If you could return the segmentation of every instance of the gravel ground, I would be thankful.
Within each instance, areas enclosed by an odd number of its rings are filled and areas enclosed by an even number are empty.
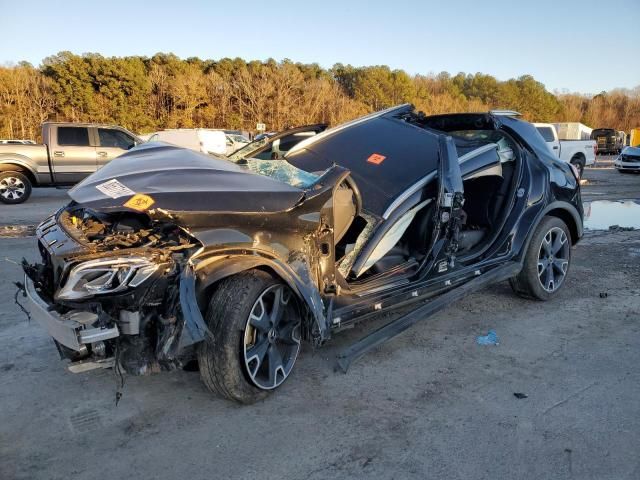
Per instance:
[[[574,262],[565,287],[553,301],[542,303],[517,299],[504,282],[471,296],[402,334],[354,364],[348,374],[334,373],[336,353],[364,333],[365,327],[343,333],[323,350],[305,349],[291,378],[278,392],[259,404],[244,408],[214,397],[205,390],[196,373],[183,371],[146,377],[127,377],[122,401],[115,407],[116,380],[110,370],[75,375],[66,371],[51,341],[38,325],[28,323],[13,302],[13,282],[20,277],[18,265],[4,261],[0,283],[0,479],[134,478],[139,479],[209,478],[320,479],[336,478],[459,479],[640,479],[640,317],[640,231],[590,232],[573,251]],[[640,175],[619,175],[600,158],[595,168],[585,170],[584,200],[640,199]],[[32,225],[65,201],[65,191],[42,189],[24,206],[0,206],[0,224]],[[35,256],[35,239],[31,238],[0,238],[0,258],[18,259]],[[475,338],[493,328],[500,338],[499,346],[477,346]],[[526,393],[527,398],[516,399],[514,393]]]

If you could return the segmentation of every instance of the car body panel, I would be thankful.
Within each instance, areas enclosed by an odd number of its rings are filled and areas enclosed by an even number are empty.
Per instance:
[[[377,216],[382,216],[389,205],[401,194],[421,178],[437,169],[438,135],[415,127],[410,127],[390,116],[411,107],[404,106],[399,108],[354,124],[349,127],[330,130],[305,143],[301,143],[287,155],[286,159],[293,165],[305,171],[323,171],[334,163],[349,169],[362,195],[364,209]]]
[[[252,174],[245,169],[221,158],[215,158],[183,148],[159,143],[148,143],[133,150],[110,163],[69,191],[69,196],[75,201],[93,209],[120,210],[134,194],[149,195],[154,201],[151,210],[158,211],[165,210],[178,217],[185,216],[196,219],[199,212],[206,212],[210,218],[213,212],[251,212],[263,214],[291,209],[303,196],[302,190],[264,176]],[[131,192],[121,197],[112,198],[97,188],[111,181],[116,181]],[[197,220],[191,227],[202,226]]]

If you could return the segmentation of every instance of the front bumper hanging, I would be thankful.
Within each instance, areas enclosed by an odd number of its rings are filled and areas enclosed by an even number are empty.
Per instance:
[[[115,338],[120,335],[117,325],[109,328],[96,328],[91,326],[97,321],[98,317],[95,313],[75,310],[63,315],[56,312],[51,307],[38,293],[32,280],[25,275],[24,283],[25,293],[27,300],[25,307],[31,317],[35,320],[60,344],[79,353],[87,353],[87,345],[106,340]]]

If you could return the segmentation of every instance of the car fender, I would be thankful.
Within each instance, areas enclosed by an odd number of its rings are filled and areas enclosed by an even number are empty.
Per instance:
[[[576,238],[572,238],[574,245],[583,236],[583,222],[579,212],[572,204],[564,201],[555,201],[552,202],[539,212],[535,220],[532,224],[527,234],[526,240],[521,251],[521,255],[524,255],[528,248],[531,240],[532,234],[538,226],[544,217],[545,217],[551,212],[565,212],[565,215],[553,215],[557,216],[567,223],[566,220],[571,219],[575,228]],[[574,230],[571,225],[566,225],[570,228],[573,237]]]
[[[19,155],[12,155],[0,154],[0,170],[4,170],[12,165],[19,167],[21,169],[25,169],[30,173],[32,177],[37,179],[37,167],[34,167],[32,160],[27,157]]]
[[[195,290],[195,301],[199,306],[204,308],[206,301],[204,297],[209,287],[222,280],[231,276],[251,269],[260,268],[267,269],[284,281],[307,307],[314,323],[316,324],[320,342],[329,339],[330,331],[327,319],[324,313],[324,304],[314,281],[310,266],[306,261],[298,260],[294,262],[295,268],[276,258],[270,258],[258,252],[247,252],[243,254],[233,255],[217,255],[204,260],[194,267],[194,272],[197,279]]]

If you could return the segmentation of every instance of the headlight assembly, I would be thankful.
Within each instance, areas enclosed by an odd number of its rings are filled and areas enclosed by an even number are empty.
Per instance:
[[[56,295],[56,299],[67,300],[76,300],[103,294],[110,294],[123,291],[130,287],[136,287],[146,280],[159,268],[159,264],[154,263],[143,257],[123,257],[119,258],[100,259],[83,262],[72,269],[65,283]]]

